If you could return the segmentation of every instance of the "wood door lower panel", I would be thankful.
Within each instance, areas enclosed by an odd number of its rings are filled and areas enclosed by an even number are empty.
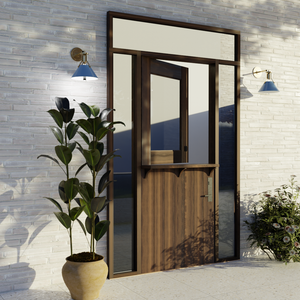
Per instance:
[[[141,231],[142,241],[142,273],[173,269],[214,262],[214,202],[208,202],[208,198],[203,196],[207,194],[207,178],[209,174],[209,169],[193,169],[184,171],[179,177],[175,171],[164,169],[162,170],[153,170],[147,174],[146,178],[142,178],[142,226]]]
[[[210,263],[214,262],[214,201],[208,203],[208,197],[204,196],[208,194],[208,178],[209,172],[208,168],[203,170],[186,170],[184,176],[185,174],[185,239],[184,243],[185,247],[185,267]],[[212,198],[214,199],[214,194]]]

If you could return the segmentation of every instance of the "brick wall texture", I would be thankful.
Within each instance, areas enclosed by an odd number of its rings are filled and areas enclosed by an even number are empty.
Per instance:
[[[55,107],[54,98],[60,96],[100,105],[102,110],[106,105],[106,11],[116,11],[232,29],[241,31],[241,157],[241,219],[245,220],[249,203],[256,200],[259,192],[274,188],[287,181],[291,174],[299,175],[300,160],[298,156],[300,145],[300,93],[299,89],[300,65],[300,35],[299,24],[300,4],[299,0],[242,0],[238,1],[228,0],[87,0],[0,0],[0,291],[40,287],[61,282],[61,268],[65,257],[69,255],[68,235],[52,213],[56,208],[43,197],[57,198],[56,187],[62,175],[61,170],[46,159],[36,159],[39,154],[54,154],[53,147],[57,142],[47,126],[53,125],[52,119],[45,111]],[[69,79],[78,65],[68,55],[73,47],[80,47],[89,53],[89,61],[99,78],[97,82],[74,82]],[[272,70],[280,93],[262,95],[257,92],[263,83],[263,78],[257,79],[249,74],[254,66]],[[87,250],[87,243],[79,227],[75,227],[75,252]],[[241,255],[250,255],[254,253],[246,242],[248,232],[241,227]],[[98,252],[106,255],[106,239],[98,244]],[[82,161],[78,154],[70,171],[75,172]],[[89,174],[83,172],[84,179]]]

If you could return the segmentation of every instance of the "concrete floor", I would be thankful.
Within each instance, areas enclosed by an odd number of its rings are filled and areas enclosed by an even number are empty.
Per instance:
[[[191,300],[201,299],[210,300],[216,299],[225,300],[232,300],[239,299],[246,300],[250,299],[269,300],[288,300],[299,299],[299,293],[300,263],[291,263],[287,265],[279,262],[269,260],[265,257],[256,257],[242,260],[196,267],[141,275],[110,280],[107,280],[100,293],[99,300],[132,300],[153,299],[157,300],[168,299],[172,300],[176,299]],[[0,294],[0,300],[71,300],[65,285],[59,285],[57,286],[51,286],[44,289],[34,290],[34,289],[4,293]]]

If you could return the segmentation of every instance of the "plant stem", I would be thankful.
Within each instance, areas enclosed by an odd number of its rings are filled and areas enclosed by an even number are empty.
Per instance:
[[[73,252],[72,239],[72,225],[70,228],[70,235],[69,233],[70,239],[70,246],[71,256],[73,256]]]
[[[95,213],[93,213],[92,230],[92,242],[91,240],[92,245],[93,261],[95,258]],[[94,195],[93,195],[95,198],[95,187],[96,175],[95,166],[93,166],[93,172],[92,170],[93,180],[93,187]]]
[[[92,248],[92,252],[93,260],[95,259],[95,221],[96,215],[93,211],[92,229],[92,235],[91,233],[92,239],[91,244]],[[93,180],[93,199],[95,196],[95,189],[96,175],[95,166],[93,166],[92,174]],[[95,135],[94,137],[93,135],[93,144],[95,145],[96,139]],[[96,148],[94,145],[94,149],[96,149]]]
[[[72,226],[70,226],[69,237],[70,235],[70,248],[71,256],[73,255],[73,251],[72,238]],[[66,122],[64,128],[65,139],[64,137],[65,145],[66,147],[67,145],[67,135]],[[70,216],[71,204],[71,199],[68,199],[68,212]],[[66,168],[67,181],[69,178],[69,167],[67,163]]]
[[[65,136],[64,140],[65,142],[65,146],[67,146],[67,135],[66,122],[65,124],[65,131],[64,129]],[[69,168],[67,163],[66,167],[67,177],[67,181],[69,178]]]

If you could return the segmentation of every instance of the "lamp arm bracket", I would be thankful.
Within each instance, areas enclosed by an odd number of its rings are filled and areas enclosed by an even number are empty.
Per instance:
[[[83,50],[77,47],[73,48],[70,52],[70,55],[73,60],[76,61],[82,61],[82,57],[84,52]]]

